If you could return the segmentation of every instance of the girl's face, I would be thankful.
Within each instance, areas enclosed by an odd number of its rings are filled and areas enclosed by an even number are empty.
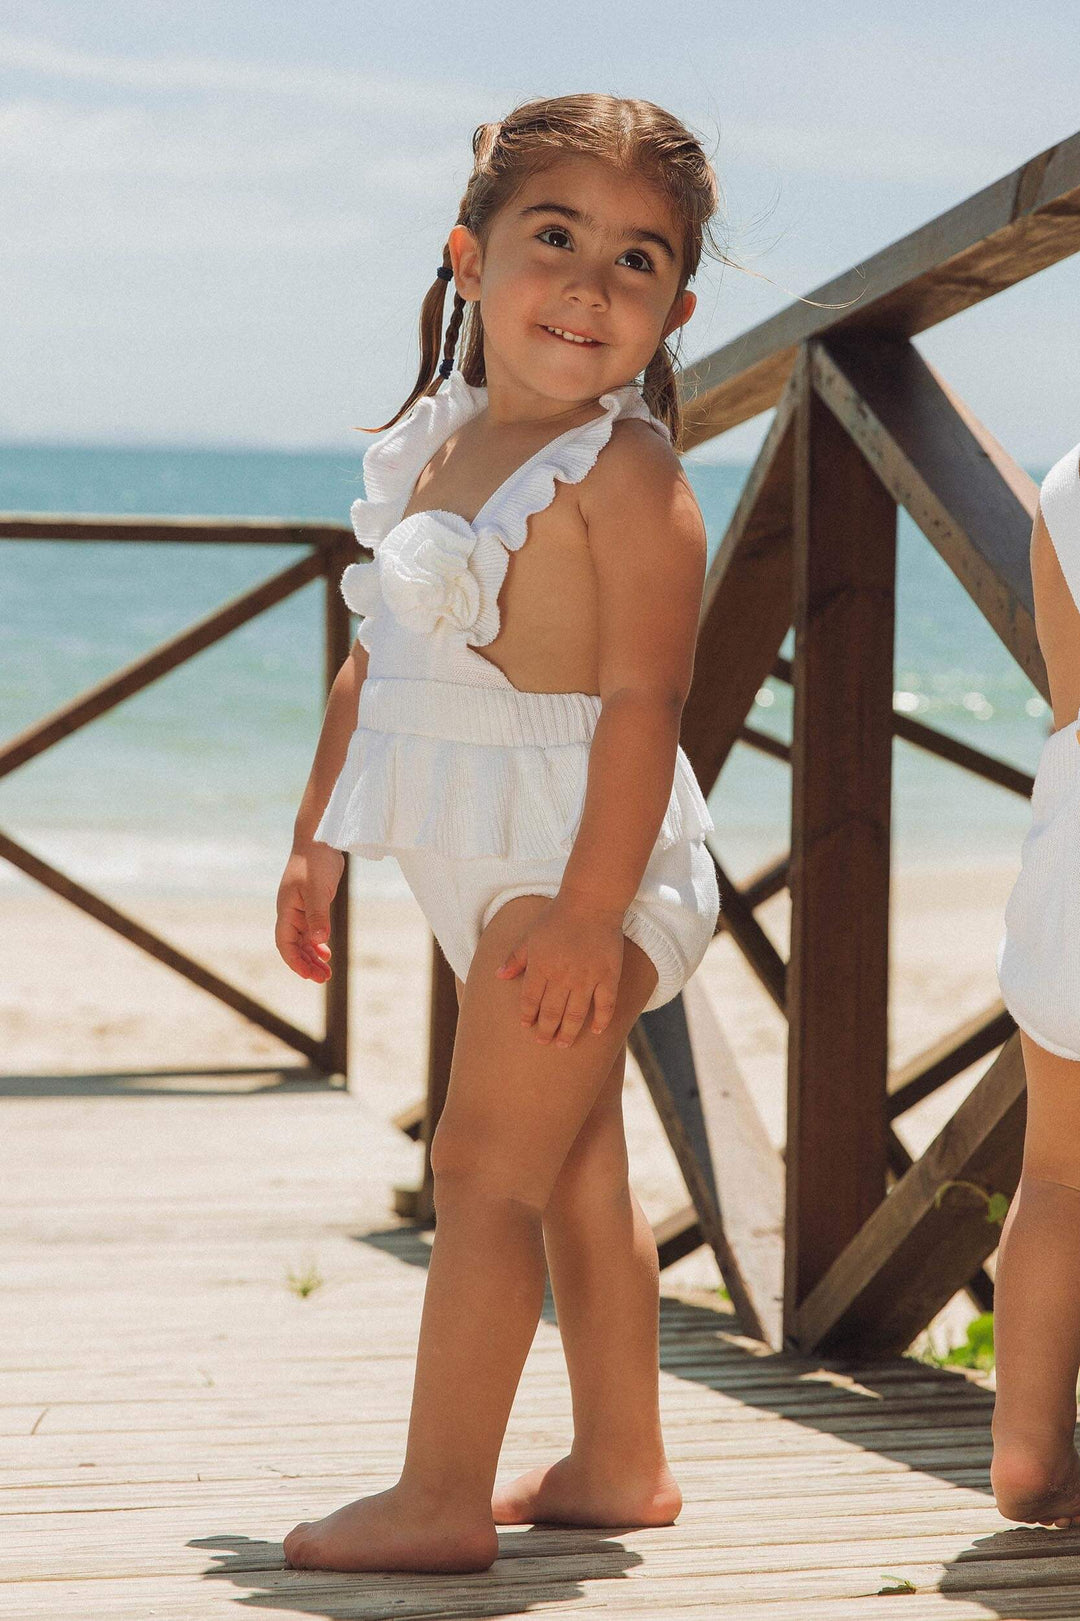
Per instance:
[[[455,225],[448,238],[458,290],[468,302],[480,301],[484,330],[485,371],[489,385],[571,405],[632,381],[649,362],[662,339],[691,316],[697,295],[687,290],[677,299],[682,238],[665,198],[650,187],[595,159],[574,155],[533,176],[493,220],[485,252],[467,226]],[[593,341],[581,344],[551,333],[553,326]]]

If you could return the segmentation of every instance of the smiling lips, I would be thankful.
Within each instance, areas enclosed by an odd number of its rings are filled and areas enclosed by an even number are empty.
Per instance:
[[[602,346],[599,341],[580,334],[573,333],[563,329],[542,325],[542,329],[566,341],[583,346]]]

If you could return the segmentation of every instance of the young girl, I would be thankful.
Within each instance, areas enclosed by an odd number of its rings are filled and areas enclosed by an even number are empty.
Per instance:
[[[364,624],[334,686],[279,895],[278,949],[294,971],[321,982],[329,975],[328,908],[347,851],[374,859],[393,853],[455,974],[460,1009],[447,1099],[431,1147],[437,1221],[424,1300],[405,1462],[396,1485],[293,1528],[283,1544],[289,1565],[355,1570],[482,1571],[498,1556],[496,1524],[665,1525],[677,1518],[682,1498],[666,1459],[658,1412],[658,1263],[652,1232],[628,1183],[621,1103],[627,1035],[640,1014],[672,999],[699,965],[716,927],[720,896],[705,836],[714,826],[678,735],[691,681],[706,562],[706,530],[676,453],[681,418],[666,338],[690,317],[697,299],[688,289],[717,200],[716,179],[698,143],[673,117],[649,102],[577,94],[528,104],[474,134],[475,166],[421,314],[421,370],[412,394],[364,459],[365,497],[351,509],[356,532],[375,558],[346,568],[341,590]],[[542,1308],[547,1260],[571,1382],[575,1438],[569,1455],[492,1493],[505,1425]],[[453,307],[435,377],[445,291],[453,281]],[[464,358],[453,358],[467,307]]]
[[[1036,627],[1050,682],[1055,730],[1043,746],[1032,797],[1032,824],[1023,846],[1021,872],[1007,905],[998,966],[1003,999],[1019,1026],[1027,1080],[1027,1116],[1021,1179],[1001,1233],[995,1291],[995,1350],[997,1389],[993,1422],[994,1450],[991,1477],[998,1508],[1005,1517],[1067,1528],[1080,1522],[1080,1461],[1074,1443],[1080,1363],[1080,720],[1080,450],[1079,443],[1055,464],[1041,486],[1031,545]]]

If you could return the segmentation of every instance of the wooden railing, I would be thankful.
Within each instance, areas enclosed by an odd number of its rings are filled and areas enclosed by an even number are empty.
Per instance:
[[[341,572],[357,551],[351,530],[339,525],[254,519],[129,517],[0,513],[0,540],[238,544],[307,546],[306,556],[237,596],[28,727],[0,748],[0,778],[28,764],[52,747],[312,581],[323,579],[325,604],[324,658],[327,689],[347,656],[351,640],[349,612],[338,590]],[[325,1028],[321,1038],[309,1034],[36,854],[6,832],[0,831],[0,856],[27,875],[99,921],[303,1056],[312,1075],[342,1077],[347,1073],[348,998],[348,863],[332,908],[331,923],[335,949],[335,972],[325,986]]]

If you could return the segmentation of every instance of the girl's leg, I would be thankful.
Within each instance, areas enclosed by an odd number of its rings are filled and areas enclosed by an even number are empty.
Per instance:
[[[497,1524],[545,1521],[601,1526],[671,1524],[680,1511],[683,1498],[666,1459],[660,1425],[658,1349],[659,1266],[653,1232],[630,1186],[622,1111],[622,1092],[626,1053],[624,1045],[563,1165],[543,1217],[545,1248],[572,1391],[575,1436],[570,1454],[553,1465],[529,1471],[493,1496],[493,1513]]]
[[[1051,1055],[1021,1032],[1027,1079],[1027,1120],[1021,1180],[1004,1224],[998,1258],[995,1293],[995,1358],[997,1391],[993,1420],[994,1453],[990,1477],[999,1511],[1009,1519],[1067,1525],[1080,1517],[1080,1464],[1074,1444],[1077,1375],[1080,1370],[1080,1064]]]
[[[285,1538],[285,1558],[294,1565],[353,1570],[474,1570],[488,1568],[499,1552],[490,1499],[502,1440],[520,1374],[540,1316],[545,1279],[542,1217],[567,1154],[655,983],[655,968],[642,950],[627,939],[615,1013],[602,1035],[585,1028],[570,1048],[557,1048],[520,1023],[521,981],[496,979],[495,970],[548,897],[520,895],[502,905],[480,937],[462,998],[447,1098],[431,1147],[437,1222],[425,1292],[405,1463],[398,1483],[388,1490],[350,1503],[317,1523],[302,1522]]]

